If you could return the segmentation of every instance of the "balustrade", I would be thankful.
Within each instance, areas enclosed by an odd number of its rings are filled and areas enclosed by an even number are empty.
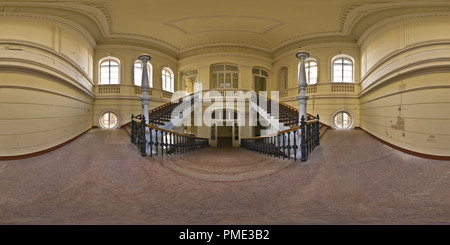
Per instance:
[[[289,159],[293,158],[295,162],[299,156],[301,161],[307,161],[308,157],[316,146],[320,145],[319,138],[319,116],[307,121],[302,115],[300,125],[278,133],[276,134],[258,137],[243,139],[241,139],[241,147],[269,156],[278,158]]]
[[[147,156],[147,151],[151,157],[156,156],[164,157],[165,156],[189,152],[209,146],[209,139],[196,137],[191,135],[183,134],[178,133],[166,130],[150,125],[145,125],[145,119],[143,116],[139,118],[132,116],[131,127],[131,142],[137,146],[140,153],[143,157]]]

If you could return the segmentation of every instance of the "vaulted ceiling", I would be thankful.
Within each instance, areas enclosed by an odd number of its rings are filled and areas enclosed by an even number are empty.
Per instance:
[[[109,0],[81,1],[62,0],[56,1],[10,1],[0,0],[0,13],[19,12],[34,13],[56,16],[73,21],[89,31],[98,44],[119,43],[143,43],[178,54],[208,47],[234,46],[247,47],[269,53],[288,47],[299,46],[313,42],[321,42],[328,40],[355,42],[369,27],[386,19],[395,17],[399,15],[424,12],[450,12],[450,0],[423,1],[401,0],[386,1],[372,0],[213,0],[135,0],[117,1]]]

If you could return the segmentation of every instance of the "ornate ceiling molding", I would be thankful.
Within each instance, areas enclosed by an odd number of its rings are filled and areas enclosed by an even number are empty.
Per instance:
[[[77,13],[79,15],[89,19],[95,23],[102,32],[102,36],[108,36],[111,32],[112,28],[111,21],[111,16],[108,7],[102,4],[93,2],[78,3],[72,2],[0,2],[0,10],[3,12],[7,11],[10,12],[37,13],[45,13],[49,16],[47,9],[52,9],[54,15],[62,18],[67,17],[67,12]]]
[[[212,47],[242,47],[273,54],[279,51],[293,47],[300,42],[331,38],[352,38],[357,41],[367,28],[377,25],[381,20],[372,17],[380,14],[384,19],[392,17],[393,10],[398,10],[399,14],[406,15],[401,9],[442,8],[442,12],[450,12],[450,2],[415,2],[407,1],[360,2],[350,5],[344,6],[341,10],[342,15],[339,30],[310,33],[298,36],[294,36],[271,47],[266,47],[250,42],[210,42],[206,39],[204,43],[183,47],[178,47],[168,41],[145,35],[119,32],[115,32],[112,23],[114,14],[106,3],[94,2],[40,2],[27,1],[23,2],[0,2],[0,13],[29,14],[51,15],[66,20],[66,24],[70,22],[83,27],[94,38],[97,43],[120,42],[135,45],[145,43],[149,46],[153,46],[173,54],[179,54]],[[175,19],[167,21],[162,24],[175,29],[187,35],[212,32],[235,31],[263,35],[267,35],[270,31],[287,24],[280,20],[265,17],[242,15],[209,15],[205,16],[195,16]],[[353,33],[356,27],[358,34]],[[219,23],[227,23],[219,26]]]
[[[163,24],[174,28],[188,35],[205,32],[232,31],[246,32],[260,34],[264,34],[271,30],[285,24],[283,21],[266,17],[242,15],[210,15],[208,16],[194,16],[175,19],[168,21]]]
[[[450,2],[434,2],[430,1],[424,2],[417,2],[381,1],[379,2],[361,2],[346,6],[342,11],[342,17],[339,31],[310,33],[305,35],[293,37],[278,44],[271,48],[269,52],[275,52],[287,46],[303,41],[312,39],[332,37],[342,37],[351,36],[355,26],[362,22],[365,17],[376,13],[383,14],[383,11],[393,10],[397,9],[402,10],[406,8],[415,8],[419,10],[425,7],[440,7],[444,13],[450,11]],[[379,22],[374,22],[373,25],[379,24]],[[391,16],[384,16],[389,18]]]

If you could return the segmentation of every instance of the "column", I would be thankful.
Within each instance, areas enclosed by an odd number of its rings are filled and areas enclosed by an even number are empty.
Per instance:
[[[144,54],[140,56],[139,55],[139,59],[142,63],[142,81],[141,86],[142,90],[142,94],[140,98],[142,106],[142,115],[144,115],[146,120],[146,124],[149,124],[149,105],[150,97],[148,93],[149,88],[149,84],[147,66],[147,62],[152,58],[148,55]]]
[[[307,117],[307,113],[306,109],[307,104],[308,96],[306,93],[307,81],[306,83],[305,63],[305,59],[309,57],[309,53],[308,53],[304,51],[301,51],[296,54],[296,57],[300,59],[300,64],[298,82],[298,87],[300,90],[299,94],[298,94],[297,98],[299,105],[299,122],[301,121],[301,117],[304,116],[305,120]]]

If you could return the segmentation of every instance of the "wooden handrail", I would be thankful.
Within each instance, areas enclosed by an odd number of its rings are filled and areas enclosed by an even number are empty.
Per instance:
[[[289,132],[300,129],[301,127],[301,125],[299,125],[294,127],[278,132],[279,133],[274,133],[262,136],[247,138],[243,138],[243,140],[251,139],[255,139],[262,138],[270,137],[283,134]],[[312,120],[306,121],[306,124],[304,125],[308,125],[319,121],[318,119],[314,119]]]
[[[177,135],[182,136],[193,138],[200,139],[205,139],[210,140],[207,138],[202,138],[186,134],[179,133],[164,129],[157,127],[152,125],[146,124],[146,127],[165,132]],[[134,118],[133,117],[133,121],[134,121],[140,124],[141,122],[141,120]]]

